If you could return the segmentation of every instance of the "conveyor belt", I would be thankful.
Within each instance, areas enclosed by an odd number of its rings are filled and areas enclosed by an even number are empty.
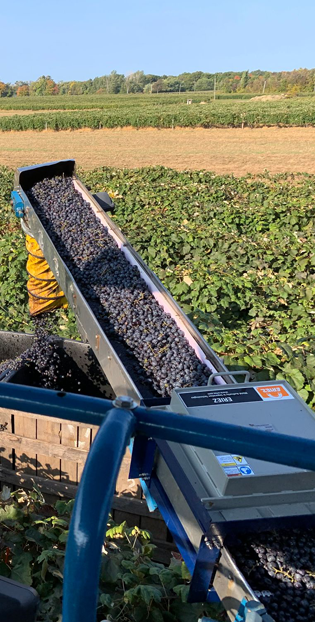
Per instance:
[[[227,372],[222,362],[209,346],[154,273],[150,271],[146,265],[111,219],[100,207],[96,200],[85,187],[75,174],[75,161],[67,160],[18,169],[15,178],[15,189],[19,194],[24,205],[24,216],[23,223],[39,244],[47,261],[75,314],[80,332],[84,341],[88,341],[113,389],[116,394],[126,394],[134,398],[138,402],[145,398],[154,397],[147,386],[142,385],[132,372],[122,344],[108,338],[83,295],[69,269],[61,257],[44,228],[25,192],[37,182],[47,177],[52,177],[59,175],[71,176],[75,187],[89,204],[96,215],[108,230],[130,263],[137,266],[150,291],[164,310],[172,316],[201,361],[207,365],[212,372]],[[233,378],[217,379],[218,383],[226,381],[233,382]]]

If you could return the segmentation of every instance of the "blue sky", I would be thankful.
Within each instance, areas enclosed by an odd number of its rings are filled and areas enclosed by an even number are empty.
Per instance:
[[[106,74],[113,69],[126,74],[141,68],[145,73],[168,74],[199,70],[212,72],[263,69],[276,71],[315,66],[314,24],[315,12],[315,0],[258,0],[97,0],[1,0],[0,5],[1,38],[0,43],[0,81],[9,82],[20,80],[33,80],[43,74],[50,75],[56,80],[81,80]]]

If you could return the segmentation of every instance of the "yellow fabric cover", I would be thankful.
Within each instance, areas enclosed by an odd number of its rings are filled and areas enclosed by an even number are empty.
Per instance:
[[[26,235],[26,247],[27,251],[35,256],[40,258],[44,258],[44,255],[37,242],[34,238],[28,235]]]
[[[66,299],[46,261],[42,252],[38,244],[35,239],[28,235],[26,237],[26,247],[29,254],[27,262],[27,270],[29,277],[27,288],[29,296],[29,306],[31,316],[35,315],[58,308],[67,308],[68,304]]]

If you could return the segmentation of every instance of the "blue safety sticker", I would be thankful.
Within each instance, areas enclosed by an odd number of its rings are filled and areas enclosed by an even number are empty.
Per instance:
[[[250,466],[246,465],[247,466],[241,466],[240,465],[239,470],[241,474],[241,475],[246,476],[254,475],[254,471],[252,470]]]

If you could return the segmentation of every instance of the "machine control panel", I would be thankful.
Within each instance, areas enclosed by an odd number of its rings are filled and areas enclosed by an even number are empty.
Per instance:
[[[176,412],[231,424],[235,424],[272,433],[276,432],[289,435],[315,439],[315,415],[287,382],[282,380],[278,382],[273,381],[227,385],[211,385],[207,387],[181,388],[173,390],[171,402],[171,409]],[[274,493],[288,491],[311,490],[315,488],[315,473],[295,468],[236,455],[192,447],[185,446],[185,451],[193,464],[210,496],[231,496]]]

